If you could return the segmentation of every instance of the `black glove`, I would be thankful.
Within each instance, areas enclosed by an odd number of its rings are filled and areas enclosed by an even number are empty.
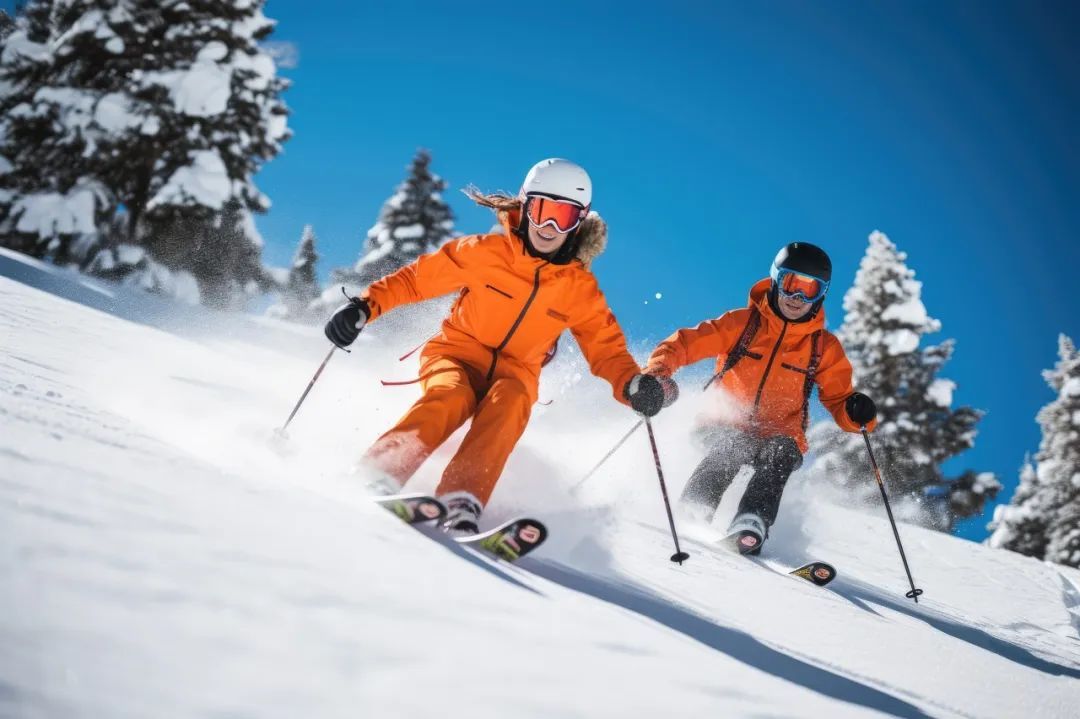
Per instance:
[[[678,397],[679,392],[677,384],[671,378],[644,374],[640,374],[633,377],[624,390],[624,394],[633,409],[646,417],[651,417],[655,415],[664,407],[670,406]]]
[[[353,297],[348,302],[337,309],[326,324],[324,330],[326,337],[335,345],[343,348],[355,341],[370,315],[370,311],[366,301],[362,299]]]
[[[869,425],[876,418],[877,412],[875,403],[867,396],[859,392],[855,392],[846,399],[845,406],[846,412],[851,420],[861,426]]]

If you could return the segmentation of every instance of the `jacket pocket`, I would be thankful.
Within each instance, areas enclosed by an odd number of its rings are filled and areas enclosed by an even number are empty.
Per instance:
[[[512,295],[490,284],[486,284],[485,287],[490,290],[509,299],[513,299]]]

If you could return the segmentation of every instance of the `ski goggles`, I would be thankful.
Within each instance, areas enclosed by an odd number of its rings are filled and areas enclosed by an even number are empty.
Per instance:
[[[531,195],[526,198],[525,211],[531,225],[539,229],[549,225],[559,232],[568,233],[576,229],[587,214],[587,209],[577,203],[553,198],[541,195]]]
[[[816,277],[781,268],[774,271],[772,278],[780,294],[786,298],[796,298],[808,303],[816,302],[825,296],[829,287],[829,282]]]

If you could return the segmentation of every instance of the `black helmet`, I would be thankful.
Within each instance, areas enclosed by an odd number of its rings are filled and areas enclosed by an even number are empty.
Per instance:
[[[771,275],[775,277],[778,269],[786,269],[815,277],[827,282],[831,281],[832,264],[830,258],[824,250],[812,244],[801,242],[795,242],[787,245],[779,251],[773,262]]]

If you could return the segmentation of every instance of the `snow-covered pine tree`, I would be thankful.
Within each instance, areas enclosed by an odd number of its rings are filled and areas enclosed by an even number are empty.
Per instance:
[[[1043,558],[1046,552],[1049,511],[1043,504],[1045,497],[1041,490],[1039,478],[1034,465],[1029,456],[1021,469],[1019,483],[1016,491],[1008,504],[999,505],[995,508],[993,520],[988,527],[993,532],[986,542],[992,546],[1007,549],[1029,556]]]
[[[212,222],[202,222],[197,216],[193,221],[198,241],[187,256],[184,264],[197,279],[204,304],[227,309],[241,309],[249,297],[271,289],[273,285],[260,260],[264,243],[255,226],[252,215],[236,197],[226,202],[220,213],[212,216]],[[182,236],[164,235],[171,247],[185,247]],[[187,225],[182,223],[169,226],[182,228]]]
[[[408,170],[408,176],[396,189],[395,194],[383,204],[377,223],[368,231],[364,251],[353,269],[333,273],[334,284],[365,286],[411,262],[421,255],[437,249],[451,237],[453,230],[453,213],[441,196],[448,184],[430,170],[431,154],[422,148],[416,154]]]
[[[1080,569],[1080,353],[1071,339],[1063,335],[1059,339],[1059,361],[1054,369],[1045,375],[1048,382],[1059,394],[1059,400],[1040,412],[1040,422],[1053,427],[1049,449],[1053,454],[1048,472],[1053,475],[1052,485],[1056,491],[1051,495],[1056,507],[1048,533],[1047,560]]]
[[[13,32],[15,28],[15,20],[4,10],[0,9],[0,43]]]
[[[127,216],[128,242],[147,246],[155,257],[175,269],[210,272],[200,279],[206,298],[214,302],[222,287],[251,287],[251,261],[234,262],[237,276],[224,283],[213,256],[259,257],[259,245],[212,251],[213,241],[245,241],[245,233],[220,231],[234,222],[225,216],[235,200],[245,212],[265,210],[270,202],[253,185],[252,177],[262,163],[273,157],[289,134],[286,125],[287,110],[279,98],[287,83],[277,77],[273,61],[257,44],[274,26],[262,13],[263,0],[205,0],[199,3],[171,0],[35,0],[19,18],[21,25],[5,40],[0,65],[0,85],[7,94],[0,147],[12,171],[0,174],[0,206],[6,226],[18,235],[55,235],[92,224],[113,226],[109,217],[122,205]],[[48,24],[34,20],[47,5]],[[132,253],[109,246],[112,256]]]
[[[921,299],[921,286],[905,263],[907,257],[882,233],[874,231],[852,287],[844,296],[845,319],[837,334],[853,364],[857,388],[877,401],[880,424],[872,439],[891,494],[899,500],[906,498],[918,505],[911,518],[938,529],[950,530],[958,519],[978,514],[1001,487],[992,473],[967,472],[956,478],[945,478],[940,464],[972,447],[982,412],[967,406],[952,409],[954,382],[936,376],[954,351],[952,340],[920,350],[921,337],[940,330],[940,323],[929,316]],[[867,501],[873,501],[877,492],[861,436],[839,431],[831,420],[814,424],[808,437],[816,455],[813,467]]]
[[[63,61],[72,51],[69,45],[59,44],[54,17],[57,4],[49,0],[33,0],[20,11],[14,26],[0,44],[0,238],[4,245],[38,257],[50,257],[63,264],[72,259],[71,244],[93,237],[97,224],[113,210],[115,204],[87,168],[100,134],[92,103],[75,88],[68,87],[63,76]]]
[[[1044,378],[1058,396],[1039,412],[1037,419],[1042,430],[1042,436],[1034,467],[1030,461],[1025,463],[1018,489],[1009,504],[996,508],[989,544],[1073,567],[1080,567],[1080,353],[1069,336],[1061,335],[1059,339],[1059,359],[1054,368],[1044,372]]]
[[[260,263],[261,248],[249,214],[267,210],[270,202],[254,185],[253,176],[264,162],[274,157],[290,134],[286,126],[287,110],[280,97],[288,82],[277,76],[273,60],[257,43],[271,33],[274,23],[262,15],[263,0],[205,0],[197,4],[172,0],[162,10],[163,24],[154,31],[159,44],[160,68],[137,74],[138,93],[168,109],[169,115],[156,139],[164,140],[142,154],[142,180],[132,187],[134,230],[145,245],[172,265],[191,270],[199,282],[205,301],[224,306],[238,304],[244,293],[267,285]]]
[[[282,290],[280,303],[269,310],[269,314],[289,320],[305,322],[325,319],[322,312],[312,306],[320,294],[316,270],[316,266],[319,258],[316,249],[317,238],[311,225],[306,225],[304,229]]]

